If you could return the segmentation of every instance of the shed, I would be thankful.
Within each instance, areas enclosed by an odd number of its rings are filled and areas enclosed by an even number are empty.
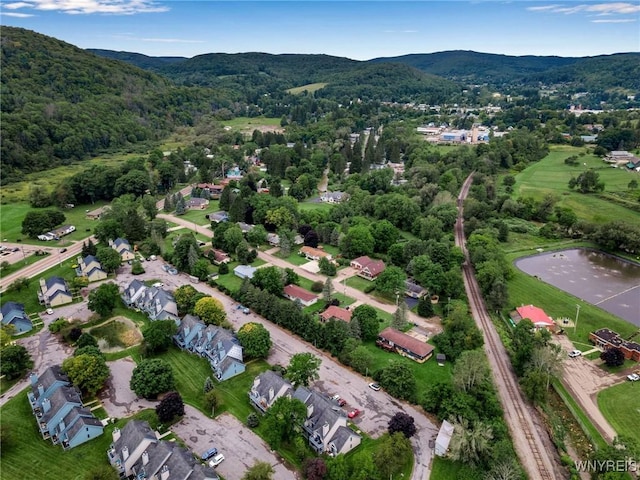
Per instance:
[[[444,420],[437,435],[435,443],[435,455],[443,457],[447,454],[450,442],[454,432],[454,426],[446,420]]]
[[[443,366],[446,361],[446,355],[442,353],[438,353],[436,356],[436,360],[438,364],[438,365]]]

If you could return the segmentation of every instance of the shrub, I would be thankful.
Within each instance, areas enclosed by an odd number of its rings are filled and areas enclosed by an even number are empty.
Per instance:
[[[184,405],[182,398],[178,392],[169,392],[156,407],[156,411],[159,421],[166,423],[170,423],[176,417],[181,417],[185,414]]]
[[[141,262],[137,261],[134,261],[132,267],[132,274],[135,275],[139,275],[145,273],[145,271],[143,267],[142,266]]]
[[[250,413],[247,418],[247,426],[252,429],[258,427],[260,422],[258,415],[255,413]]]
[[[321,281],[315,281],[311,286],[311,291],[317,293],[319,293],[323,291],[324,283]]]
[[[57,319],[51,323],[48,328],[50,332],[55,334],[60,332],[68,323],[64,318],[59,318]]]
[[[222,263],[218,268],[218,271],[219,275],[224,275],[229,273],[229,268],[227,264],[226,263]]]
[[[371,284],[366,287],[365,286],[364,293],[370,293],[374,291],[375,289],[375,283],[371,283]]]
[[[216,390],[211,390],[204,395],[205,401],[204,400],[205,411],[212,411],[220,405],[220,400]]]

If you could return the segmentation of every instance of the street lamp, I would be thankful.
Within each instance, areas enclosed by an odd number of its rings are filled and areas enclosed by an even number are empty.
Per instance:
[[[574,335],[576,332],[577,326],[579,314],[580,309],[580,305],[578,304],[576,304],[577,310],[576,317],[574,325]]]
[[[400,305],[399,304],[399,292],[400,294],[399,290],[397,290],[395,291],[396,297],[396,306]]]

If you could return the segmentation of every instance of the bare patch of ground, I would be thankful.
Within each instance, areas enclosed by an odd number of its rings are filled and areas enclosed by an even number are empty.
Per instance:
[[[97,326],[92,328],[89,332],[93,333],[96,328],[103,327],[113,323],[121,324],[125,328],[119,327],[117,330],[117,338],[122,345],[118,346],[110,346],[107,340],[98,336],[95,337],[98,339],[99,346],[102,351],[108,353],[116,352],[139,344],[142,340],[142,335],[137,325],[131,320],[123,316],[116,316]]]

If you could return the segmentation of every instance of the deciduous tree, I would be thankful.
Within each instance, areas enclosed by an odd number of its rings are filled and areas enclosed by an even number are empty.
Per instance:
[[[382,436],[376,449],[374,455],[374,463],[378,472],[382,474],[382,478],[389,478],[393,475],[397,475],[412,456],[412,449],[410,441],[401,432],[392,434],[386,434]]]
[[[321,362],[321,359],[310,353],[298,353],[293,355],[287,368],[286,378],[290,380],[294,386],[308,386],[310,382],[318,379],[319,377],[318,373]]]
[[[262,422],[265,426],[265,432],[266,440],[272,448],[278,448],[281,443],[291,441],[295,435],[300,423],[306,418],[307,410],[305,404],[294,398],[290,398],[285,396],[277,399],[274,403],[267,411]]]
[[[103,318],[109,316],[115,307],[119,304],[120,300],[118,286],[113,283],[104,283],[89,293],[88,302],[88,309],[97,313]]]
[[[245,472],[241,480],[272,480],[275,472],[273,468],[270,463],[258,461]]]
[[[417,383],[412,371],[405,363],[395,360],[381,371],[379,382],[388,393],[394,397],[411,401],[415,401],[417,392]]]
[[[194,314],[198,316],[203,322],[207,324],[222,325],[226,320],[226,314],[224,307],[220,301],[212,297],[208,296],[202,298],[197,301],[194,307]]]
[[[391,435],[398,432],[402,433],[406,438],[410,438],[415,434],[417,430],[415,425],[415,421],[413,417],[403,412],[396,412],[389,422],[388,427],[388,431]]]
[[[352,319],[356,318],[360,326],[361,335],[363,340],[374,340],[377,338],[379,331],[379,321],[376,310],[371,306],[363,304],[357,307],[353,310]]]
[[[605,362],[607,366],[612,367],[616,367],[620,366],[624,364],[625,358],[624,354],[621,349],[617,348],[609,348],[601,353],[600,358]]]
[[[62,365],[62,369],[68,376],[72,383],[90,396],[92,396],[102,388],[110,373],[109,369],[104,359],[99,356],[87,354],[83,354],[77,356],[71,357],[65,360]]]
[[[0,374],[5,375],[10,380],[20,377],[24,372],[33,366],[33,362],[29,353],[24,346],[16,344],[4,346],[0,349]]]
[[[110,247],[98,247],[97,250],[96,256],[102,267],[107,273],[111,273],[116,271],[120,267],[121,263],[121,257],[119,253],[114,249]]]
[[[146,349],[148,353],[157,353],[165,351],[172,345],[173,336],[177,331],[177,326],[173,320],[166,320],[162,321],[154,321],[145,327],[142,332],[144,339]]]
[[[130,388],[140,397],[151,399],[156,398],[158,394],[169,391],[175,388],[175,382],[173,372],[170,364],[161,359],[146,359],[141,361],[133,371],[130,383]]]
[[[253,358],[266,358],[268,355],[272,345],[269,331],[261,324],[253,322],[250,322],[243,325],[238,331],[237,336],[243,348],[243,352],[246,357]]]
[[[182,397],[177,391],[167,393],[156,407],[156,413],[160,422],[167,423],[172,422],[175,417],[181,417],[185,414],[184,403]]]

